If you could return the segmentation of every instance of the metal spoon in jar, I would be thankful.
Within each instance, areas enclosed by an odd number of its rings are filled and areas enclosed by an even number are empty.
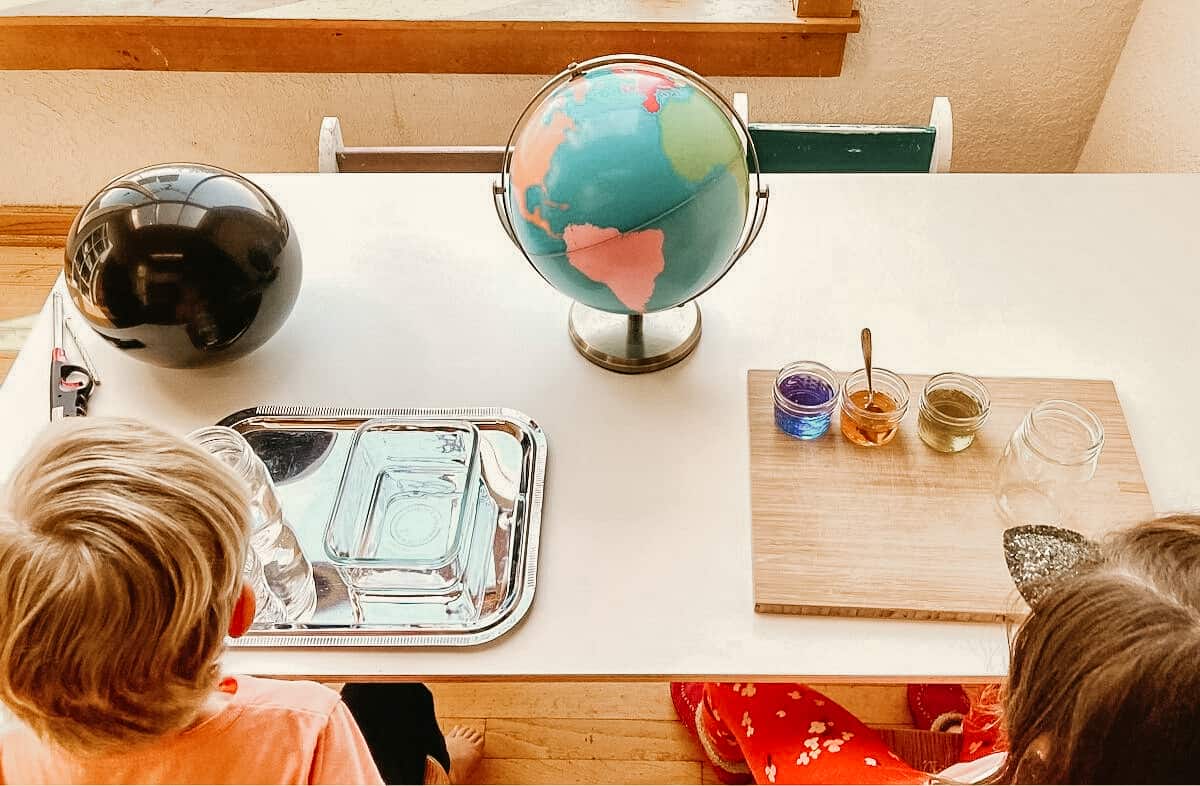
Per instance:
[[[868,396],[863,408],[870,412],[881,412],[884,410],[873,402],[874,394],[872,374],[872,338],[870,328],[863,328],[861,335],[861,345],[868,388]]]

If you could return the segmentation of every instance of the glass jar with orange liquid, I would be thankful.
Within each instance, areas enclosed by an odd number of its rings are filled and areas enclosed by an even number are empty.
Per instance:
[[[908,409],[910,393],[907,383],[898,375],[886,369],[876,368],[872,369],[873,395],[868,390],[866,371],[861,369],[850,374],[843,382],[841,401],[841,430],[846,439],[860,446],[873,447],[885,445],[893,440]]]

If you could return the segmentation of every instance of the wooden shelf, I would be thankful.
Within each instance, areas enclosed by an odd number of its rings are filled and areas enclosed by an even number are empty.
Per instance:
[[[0,70],[65,70],[76,69],[241,72],[555,74],[571,62],[613,52],[635,52],[669,58],[708,76],[838,76],[841,71],[846,35],[860,30],[858,11],[847,17],[795,17],[782,0],[783,16],[687,21],[669,15],[632,21],[575,20],[427,19],[315,19],[185,16],[0,16]]]
[[[26,206],[0,205],[0,246],[63,247],[69,228],[80,208],[76,206]]]

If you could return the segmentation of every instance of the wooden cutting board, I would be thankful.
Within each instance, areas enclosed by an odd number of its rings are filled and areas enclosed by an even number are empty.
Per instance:
[[[775,428],[773,412],[774,371],[753,370],[748,373],[754,598],[758,612],[975,621],[1019,620],[1028,611],[1009,578],[1000,543],[1006,525],[995,510],[992,489],[997,463],[1011,434],[1032,406],[1046,399],[1071,399],[1098,414],[1106,433],[1097,471],[1070,526],[1091,536],[1153,516],[1153,507],[1112,381],[1029,378],[983,378],[992,398],[991,414],[973,445],[959,454],[942,454],[928,448],[916,435],[917,401],[928,376],[905,375],[913,398],[899,434],[891,444],[873,449],[856,446],[843,439],[836,414],[828,434],[813,442],[794,439]]]

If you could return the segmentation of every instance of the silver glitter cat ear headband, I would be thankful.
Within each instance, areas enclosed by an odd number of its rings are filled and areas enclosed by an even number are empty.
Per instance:
[[[1027,525],[1007,529],[1003,535],[1004,553],[1008,569],[1019,592],[1031,608],[1035,608],[1047,591],[1064,579],[1082,573],[1097,564],[1101,558],[1099,545],[1076,531],[1048,525]]]

